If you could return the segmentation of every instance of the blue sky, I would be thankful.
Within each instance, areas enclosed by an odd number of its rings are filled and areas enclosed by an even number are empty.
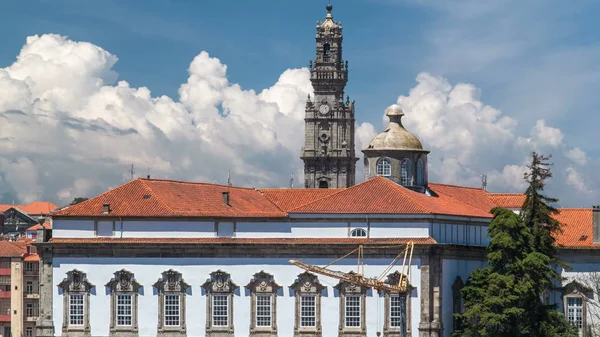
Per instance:
[[[467,0],[332,0],[334,17],[344,25],[344,56],[350,63],[350,79],[346,92],[357,102],[357,121],[371,123],[377,131],[384,126],[382,115],[385,108],[417,86],[416,76],[424,72],[443,79],[452,86],[466,82],[476,88],[474,98],[516,121],[513,136],[534,139],[533,130],[539,120],[561,132],[561,148],[536,148],[546,153],[563,152],[577,148],[584,152],[586,159],[577,172],[596,199],[600,180],[595,173],[600,153],[597,131],[600,103],[597,93],[600,85],[600,41],[596,19],[600,13],[600,2],[591,0],[566,1],[556,0],[507,0],[489,1]],[[273,85],[286,69],[306,67],[314,55],[315,22],[324,18],[326,1],[233,1],[152,0],[140,1],[24,1],[0,2],[0,68],[10,66],[16,59],[28,36],[52,33],[98,46],[119,58],[112,69],[132,87],[148,87],[154,96],[166,95],[178,101],[180,86],[188,80],[190,62],[203,50],[227,66],[227,81],[258,92]],[[505,164],[523,165],[523,158],[507,156],[502,158]],[[570,165],[558,159],[562,172]],[[431,143],[432,152],[445,147]],[[45,197],[55,198],[46,187]],[[453,179],[436,173],[442,181]],[[489,147],[484,152],[493,153],[496,149]],[[469,156],[470,160],[488,160]],[[501,171],[503,165],[497,164],[496,170]],[[410,118],[421,118],[414,113]]]

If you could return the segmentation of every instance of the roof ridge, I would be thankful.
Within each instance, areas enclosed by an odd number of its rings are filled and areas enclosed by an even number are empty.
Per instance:
[[[563,211],[564,210],[580,210],[580,211],[584,210],[588,211],[592,211],[594,209],[591,207],[560,207],[556,209]]]
[[[344,192],[358,187],[372,180],[379,178],[379,176],[377,176],[370,179],[363,181],[358,184],[345,188],[341,188],[337,191],[333,193],[317,199],[305,204],[299,206],[289,210],[288,211],[287,213],[290,213],[298,209],[312,204],[330,197],[332,197],[342,192]]]
[[[508,195],[514,196],[517,195],[527,195],[524,193],[506,193],[504,192],[500,193],[490,192],[489,191],[487,192],[491,195],[499,196]]]
[[[386,182],[386,183],[390,184],[408,198],[415,203],[425,211],[433,214],[432,210],[426,207],[417,200],[413,198],[410,194],[411,193],[404,193],[407,191],[415,192],[394,182],[388,179],[382,177]]]
[[[146,181],[167,182],[184,184],[193,185],[200,185],[219,186],[223,187],[239,189],[252,190],[257,190],[256,188],[248,187],[234,186],[223,184],[212,183],[204,182],[197,182],[187,181],[168,179],[158,179],[152,178],[150,179],[146,178],[138,178],[135,180],[140,180],[146,182]]]
[[[427,183],[435,185],[452,187],[469,189],[482,190],[484,189],[478,187],[466,186],[449,184],[432,182]]]
[[[145,179],[138,178],[137,180],[141,180],[140,181],[146,190],[150,192],[154,198],[155,197],[158,201],[159,203],[169,210],[174,214],[177,213],[169,206],[159,197],[157,193],[155,193],[151,187],[146,184]]]

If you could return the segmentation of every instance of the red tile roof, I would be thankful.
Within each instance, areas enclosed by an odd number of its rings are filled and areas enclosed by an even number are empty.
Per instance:
[[[504,208],[515,209],[520,209],[525,201],[526,197],[524,194],[514,193],[490,193],[489,196],[492,201],[497,205]]]
[[[24,242],[16,242],[4,241],[0,241],[0,257],[20,257],[24,256],[27,252],[27,244]]]
[[[476,188],[444,184],[430,183],[429,188],[438,195],[443,195],[451,197],[458,201],[468,204],[485,212],[490,212],[492,208],[497,206],[489,197],[489,193],[481,188]]]
[[[135,217],[278,217],[283,217],[287,214],[254,189],[211,184],[149,179],[137,179],[100,195],[75,205],[64,208],[54,213],[53,216],[112,216]],[[222,192],[229,192],[230,205],[226,205],[223,199]],[[111,214],[103,214],[103,204],[110,204]]]
[[[38,254],[27,254],[29,255],[25,256],[24,261],[29,262],[33,262],[40,261],[40,258]]]
[[[37,224],[32,226],[27,229],[27,231],[35,231],[43,227],[45,229],[52,229],[52,226],[50,222],[45,222],[42,224]]]
[[[44,202],[40,201],[38,202],[33,202],[27,205],[21,204],[0,204],[0,213],[4,212],[11,208],[16,208],[30,215],[33,214],[47,214],[56,209],[60,207],[50,202]]]
[[[51,243],[112,243],[150,243],[187,244],[191,243],[198,244],[225,244],[229,243],[244,244],[405,244],[409,242],[413,242],[417,244],[432,244],[437,242],[432,237],[418,238],[367,238],[363,239],[359,238],[227,238],[223,237],[213,238],[110,238],[106,237],[88,238],[55,238],[50,239]]]
[[[561,208],[559,214],[555,216],[556,220],[563,224],[563,233],[559,234],[556,242],[567,247],[593,247],[595,246],[600,248],[600,244],[593,244],[593,225],[592,208]]]
[[[315,213],[362,214],[366,213],[385,214],[439,214],[490,218],[491,216],[489,212],[460,201],[448,195],[430,196],[410,190],[382,177],[375,177],[362,183],[340,191],[329,196],[288,211],[292,213]]]
[[[258,190],[281,209],[286,212],[293,209],[307,204],[331,195],[342,190],[340,189],[328,189],[318,188],[310,189],[298,188],[294,189],[288,188],[282,188],[278,189],[262,189]]]

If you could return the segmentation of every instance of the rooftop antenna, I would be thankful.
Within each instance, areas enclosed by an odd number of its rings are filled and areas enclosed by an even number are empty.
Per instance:
[[[479,176],[481,177],[482,189],[485,191],[487,191],[487,175],[484,174],[484,175]]]
[[[130,170],[129,169],[130,176],[130,180],[133,180],[134,178],[135,171],[134,166],[134,164],[132,164]]]
[[[227,184],[228,186],[232,186],[231,182],[231,178],[230,171],[228,171],[228,175]]]
[[[150,177],[150,166],[148,166],[148,170],[147,179],[150,179],[151,175]]]
[[[292,171],[290,180],[289,185],[289,187],[292,188],[294,187],[294,174]]]

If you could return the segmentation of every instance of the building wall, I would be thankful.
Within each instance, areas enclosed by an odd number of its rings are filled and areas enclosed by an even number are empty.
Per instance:
[[[442,271],[442,311],[441,309],[442,320],[444,327],[444,337],[451,337],[453,330],[453,290],[452,288],[456,279],[460,276],[463,282],[466,283],[469,277],[475,269],[484,267],[487,265],[487,261],[483,260],[478,261],[474,260],[444,259]]]
[[[293,336],[294,317],[294,297],[289,287],[303,270],[288,263],[288,259],[278,258],[262,258],[258,259],[242,258],[231,259],[227,258],[214,259],[192,258],[64,258],[55,256],[53,260],[53,311],[55,334],[60,335],[63,317],[63,298],[57,286],[70,270],[77,269],[87,273],[87,280],[95,285],[90,298],[91,336],[108,336],[110,314],[110,297],[104,285],[112,278],[114,272],[124,268],[134,273],[137,281],[143,286],[139,298],[139,318],[140,336],[156,336],[156,328],[158,312],[158,299],[152,286],[160,277],[162,272],[171,268],[178,271],[191,288],[187,296],[187,326],[188,336],[204,336],[206,321],[206,297],[201,288],[211,272],[220,269],[231,274],[232,281],[241,287],[235,294],[233,306],[234,312],[235,336],[248,336],[250,323],[250,297],[244,286],[248,284],[254,274],[263,270],[273,275],[275,280],[282,288],[278,294],[277,303],[277,314],[278,336],[283,337]],[[320,275],[319,280],[327,288],[323,293],[322,308],[323,336],[334,336],[338,334],[339,311],[339,298],[333,287],[339,281]],[[383,329],[378,327],[378,322],[383,326],[383,298],[379,298],[376,293],[369,291],[367,298],[367,310],[366,314],[367,334],[370,336]],[[420,313],[420,261],[416,258],[411,269],[411,283],[417,287],[411,296],[412,335],[417,337]],[[365,274],[377,277],[389,264],[391,259],[367,259]],[[334,269],[345,271],[356,270],[355,259],[341,261]],[[326,265],[331,259],[299,259],[305,262],[318,265]]]
[[[24,336],[23,327],[23,320],[24,316],[23,307],[23,263],[21,258],[13,258],[11,261],[11,334],[15,337],[20,337]]]

